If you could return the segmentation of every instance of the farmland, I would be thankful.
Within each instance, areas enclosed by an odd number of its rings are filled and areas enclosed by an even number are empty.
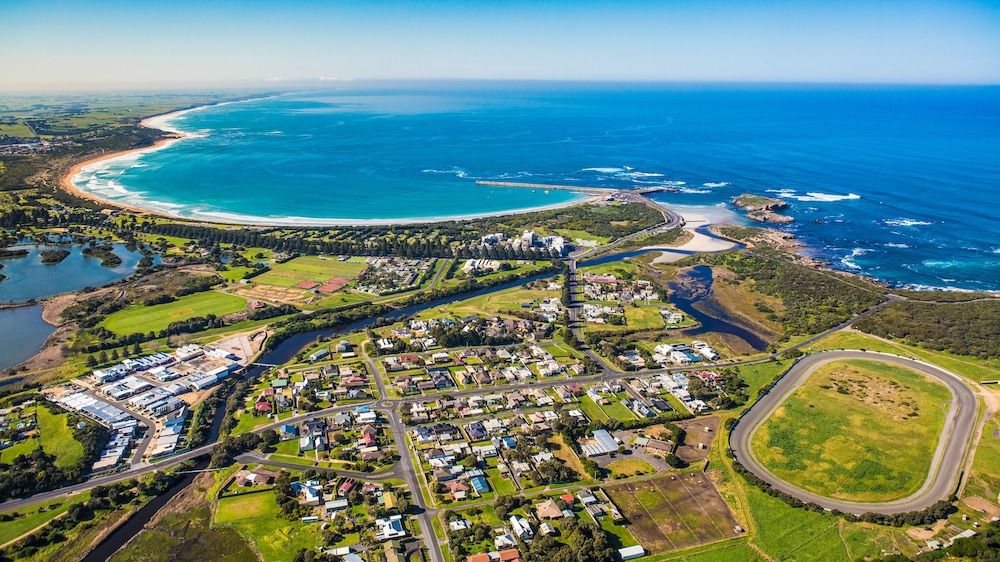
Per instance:
[[[832,362],[818,368],[772,415],[753,435],[752,445],[755,456],[776,475],[813,492],[835,498],[857,501],[886,501],[907,496],[916,491],[926,478],[951,396],[945,387],[912,370],[876,361],[848,360]]]
[[[629,530],[647,550],[656,553],[687,548],[736,536],[736,521],[732,513],[712,484],[704,474],[684,474],[606,487],[605,490],[629,523]]]

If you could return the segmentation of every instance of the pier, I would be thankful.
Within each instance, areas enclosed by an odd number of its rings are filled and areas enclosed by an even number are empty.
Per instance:
[[[521,188],[567,190],[580,192],[584,192],[602,195],[613,193],[620,190],[615,188],[603,187],[573,186],[569,185],[547,184],[482,180],[476,180],[476,185]]]
[[[519,188],[542,189],[552,189],[573,191],[591,193],[601,195],[622,191],[643,195],[651,193],[676,191],[675,188],[667,186],[654,186],[637,189],[625,188],[582,186],[565,185],[516,182],[485,180],[475,180],[477,185]]]

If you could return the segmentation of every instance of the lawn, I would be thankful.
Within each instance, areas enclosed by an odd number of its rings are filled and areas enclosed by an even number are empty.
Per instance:
[[[254,278],[254,282],[282,287],[291,287],[303,281],[311,281],[321,283],[335,277],[353,279],[365,269],[366,265],[363,261],[354,260],[342,261],[334,257],[322,256],[303,256],[284,263],[274,264],[270,271]]]
[[[650,474],[654,472],[654,468],[648,463],[642,460],[626,458],[620,458],[609,463],[606,467],[610,472],[612,478],[617,477],[628,477],[638,475]]]
[[[751,441],[755,456],[776,475],[813,492],[840,499],[871,502],[898,499],[914,493],[926,479],[951,396],[946,387],[913,370],[881,362],[865,360],[834,361],[819,367],[756,431]]]
[[[234,528],[253,543],[265,562],[276,561],[290,561],[297,551],[303,548],[310,550],[322,543],[322,536],[319,524],[311,524],[288,520],[282,517],[273,492],[267,491],[257,493],[223,498],[219,500],[214,519],[216,525]]]
[[[623,404],[619,398],[610,398],[608,404],[603,406],[605,413],[614,419],[622,422],[633,421],[638,417]]]
[[[601,409],[600,405],[596,404],[589,396],[584,395],[580,397],[579,407],[589,419],[593,421],[607,421],[611,418]]]
[[[1000,359],[984,359],[928,349],[882,339],[859,332],[843,331],[831,335],[804,349],[803,351],[816,351],[830,349],[862,349],[885,352],[908,357],[918,358],[978,382],[1000,379]]]
[[[508,478],[502,476],[497,468],[489,468],[486,471],[491,486],[497,495],[504,495],[508,496],[516,494],[517,490],[515,484]]]
[[[216,291],[205,291],[182,297],[173,302],[151,306],[137,305],[109,314],[100,325],[117,334],[122,335],[164,330],[170,323],[213,314],[219,316],[243,310],[247,302],[241,297]]]
[[[8,463],[20,454],[31,454],[39,445],[48,453],[56,456],[56,466],[62,468],[73,467],[80,463],[84,454],[83,446],[74,438],[72,428],[68,427],[68,413],[55,414],[44,406],[38,406],[37,411],[37,424],[39,439],[29,439],[0,452],[0,462]]]

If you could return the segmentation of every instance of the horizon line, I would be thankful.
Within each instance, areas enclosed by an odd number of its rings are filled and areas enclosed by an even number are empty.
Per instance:
[[[824,86],[859,87],[999,87],[1000,82],[951,81],[947,82],[856,80],[786,80],[696,79],[542,78],[465,78],[453,77],[415,78],[398,77],[394,78],[341,78],[335,79],[313,78],[265,79],[214,82],[198,81],[179,83],[130,83],[107,86],[100,84],[61,86],[50,85],[0,86],[0,94],[29,94],[78,93],[133,91],[157,91],[239,89],[264,89],[279,90],[296,88],[304,86],[321,86],[315,89],[335,89],[338,85],[384,83],[497,83],[570,84],[629,84],[650,86],[657,85],[703,85]]]

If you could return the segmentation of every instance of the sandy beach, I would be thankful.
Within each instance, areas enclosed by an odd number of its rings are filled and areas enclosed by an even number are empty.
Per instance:
[[[691,238],[685,243],[670,250],[662,250],[662,254],[654,259],[652,263],[673,263],[694,253],[717,252],[728,250],[739,246],[736,242],[705,235],[697,230],[704,226],[726,222],[725,217],[710,207],[703,210],[691,207],[672,209],[684,218],[684,228],[691,234]],[[647,247],[646,249],[662,249],[659,247]]]

